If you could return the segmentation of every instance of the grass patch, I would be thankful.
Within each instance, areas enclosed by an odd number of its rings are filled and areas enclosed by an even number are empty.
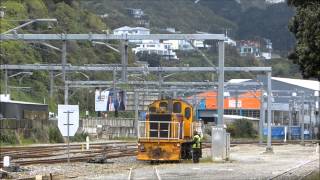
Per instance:
[[[50,143],[63,143],[64,141],[62,136],[58,128],[59,127],[54,126],[50,126],[48,130],[49,140]]]
[[[34,144],[35,143],[34,139],[30,138],[23,138],[23,136],[20,140],[20,144],[23,145],[27,145]]]

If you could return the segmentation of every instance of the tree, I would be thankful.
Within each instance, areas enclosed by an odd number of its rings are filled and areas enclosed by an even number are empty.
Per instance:
[[[293,53],[289,54],[289,59],[293,60],[293,62],[299,65],[302,72],[303,78],[316,78],[320,80],[320,34],[320,2],[317,0],[310,0],[306,1],[298,0],[288,0],[288,5],[296,7],[296,14],[291,21],[289,25],[289,30],[294,34],[297,41],[296,46]]]
[[[146,52],[139,52],[138,54],[137,52],[137,56],[139,60],[139,61],[143,61],[148,62],[150,67],[158,67],[160,66],[161,56],[155,53],[152,53],[150,54]]]

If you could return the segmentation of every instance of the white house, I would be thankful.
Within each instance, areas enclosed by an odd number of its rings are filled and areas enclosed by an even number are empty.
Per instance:
[[[149,29],[142,27],[134,27],[124,26],[113,30],[113,34],[116,35],[125,35],[123,34],[132,35],[149,35],[150,33],[150,29]]]
[[[116,35],[149,35],[150,33],[150,29],[149,29],[142,27],[134,27],[124,26],[113,30],[113,34]],[[128,42],[135,43],[142,43],[142,40],[131,40]]]
[[[266,3],[272,4],[281,3],[285,2],[285,0],[266,0]]]
[[[163,41],[163,43],[170,44],[170,46],[171,44],[170,49],[175,50],[179,50],[180,40],[167,40]]]
[[[162,56],[164,58],[170,60],[170,59],[174,60],[178,60],[178,58],[176,54],[172,49],[172,45],[169,43],[168,43],[150,42],[148,43],[138,44],[137,43],[138,47],[132,49],[135,54],[136,54],[139,52],[146,52],[150,54],[153,53],[155,53]]]
[[[236,41],[234,41],[234,40],[227,36],[226,37],[224,41],[224,43],[225,43],[231,46],[236,46]]]
[[[179,49],[182,50],[191,50],[195,49],[192,47],[201,48],[199,49],[203,48],[210,47],[209,45],[205,45],[203,40],[195,40],[191,41],[192,45],[187,41],[185,40],[180,40],[179,43]]]

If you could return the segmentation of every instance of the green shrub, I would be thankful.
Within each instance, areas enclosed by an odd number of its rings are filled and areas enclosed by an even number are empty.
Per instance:
[[[49,142],[52,143],[60,143],[64,142],[63,138],[58,128],[56,127],[49,127],[48,133],[49,135]]]
[[[5,133],[6,132],[1,132],[0,135],[0,143],[1,145],[5,145],[10,144],[8,145],[13,145],[18,143],[18,139],[16,137],[14,133],[7,132]]]
[[[231,137],[236,138],[254,138],[257,136],[257,132],[256,131],[253,127],[252,123],[250,120],[242,119],[241,120],[237,120],[231,124],[227,126],[227,132],[229,132],[231,136]]]
[[[73,142],[81,142],[86,141],[86,137],[89,136],[88,133],[84,132],[79,132],[81,133],[76,133],[75,136],[71,137],[70,136],[70,141]]]

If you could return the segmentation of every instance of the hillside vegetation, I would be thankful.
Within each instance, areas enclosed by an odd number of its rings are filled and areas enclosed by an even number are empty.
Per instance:
[[[108,27],[98,16],[84,9],[82,9],[77,1],[68,1],[50,0],[30,0],[26,1],[14,0],[2,0],[0,5],[6,7],[5,17],[0,20],[0,31],[3,32],[24,23],[16,20],[23,20],[41,18],[57,18],[57,23],[49,23],[42,22],[34,23],[17,31],[20,33],[78,33],[101,32]],[[53,99],[49,99],[48,95],[49,87],[49,78],[48,72],[40,72],[35,71],[32,76],[27,76],[19,83],[20,76],[9,78],[9,86],[20,86],[31,87],[31,89],[16,89],[10,88],[11,98],[18,100],[24,100],[34,102],[44,102],[49,103],[50,110],[55,110],[58,103],[62,103],[63,91],[58,86],[62,86],[61,75],[55,78],[56,91]],[[1,64],[12,64],[55,63],[61,63],[61,53],[35,42],[11,41],[2,41],[0,51]],[[90,42],[76,42],[72,41],[67,43],[67,62],[75,65],[92,64],[120,63],[120,55],[102,46],[98,46],[94,47]],[[91,96],[87,90],[71,90],[71,95],[70,102],[85,105],[91,98],[78,98],[77,94],[85,93]],[[104,74],[88,74],[92,79],[105,78]],[[3,72],[1,72],[1,92],[5,92],[4,83]],[[86,79],[78,74],[77,74],[72,74],[69,79]],[[61,49],[61,42],[51,42],[49,43]],[[9,76],[18,72],[8,71]]]
[[[243,7],[228,1],[223,1],[228,3],[220,5],[225,5],[225,12],[219,11],[219,4],[215,7],[216,0],[208,1],[202,0],[197,5],[191,0],[164,0],[158,1],[148,0],[93,0],[89,1],[79,0],[30,0],[26,1],[16,0],[1,0],[1,5],[6,7],[5,18],[0,19],[0,31],[4,32],[21,24],[20,20],[39,18],[57,18],[58,23],[34,23],[19,30],[18,33],[87,33],[92,32],[101,33],[126,25],[135,25],[134,19],[128,16],[125,8],[142,8],[149,17],[152,33],[157,33],[168,27],[173,27],[184,33],[193,33],[200,31],[215,33],[222,33],[226,29],[232,29],[235,33],[242,29],[240,21],[235,18],[238,12],[246,12]],[[11,97],[16,100],[49,103],[50,111],[56,111],[56,105],[63,102],[63,93],[61,76],[56,73],[54,98],[50,99],[48,95],[49,87],[49,73],[44,71],[40,72],[34,71],[32,76],[18,76],[9,78],[9,86],[31,87],[27,89],[19,89],[9,88]],[[54,64],[61,63],[61,53],[35,42],[11,41],[1,41],[0,56],[1,64],[30,64],[35,63]],[[74,65],[95,64],[120,64],[120,55],[104,46],[94,45],[88,41],[79,42],[71,41],[67,45],[67,62]],[[226,46],[226,66],[261,66],[272,65],[274,69],[273,75],[287,77],[300,77],[299,72],[294,64],[284,59],[273,60],[272,64],[249,57],[240,57],[235,48]],[[94,111],[94,88],[70,89],[70,104],[80,104],[80,111],[87,110]],[[177,52],[181,60],[172,62],[161,60],[160,66],[209,66],[198,52]],[[180,73],[165,80],[176,81],[203,81],[212,79],[212,74],[196,74]],[[85,73],[93,80],[111,80],[113,74],[102,72],[100,73]],[[216,44],[212,43],[213,48],[204,51],[213,63],[217,65],[217,57]],[[225,79],[236,78],[254,78],[256,74],[240,73],[227,73]],[[69,80],[87,80],[80,73],[69,74]],[[3,73],[1,71],[1,93],[5,92]],[[135,58],[130,52],[129,64],[133,65]],[[50,42],[50,44],[61,48],[61,42]],[[149,74],[146,78],[150,80],[158,78]],[[107,18],[99,18],[103,14],[108,14]],[[119,46],[118,42],[111,42],[115,47]],[[18,71],[9,71],[10,76]],[[258,31],[263,32],[263,28]],[[231,14],[227,15],[229,10]]]
[[[230,28],[237,29],[236,24],[222,17],[217,15],[210,9],[194,3],[192,0],[164,0],[158,1],[124,0],[121,1],[117,0],[98,0],[86,1],[82,0],[81,4],[86,7],[99,14],[107,14],[110,16],[104,20],[112,29],[127,25],[134,25],[134,19],[130,18],[127,14],[126,8],[141,8],[150,19],[150,28],[156,31],[163,28],[172,27],[184,33],[194,33],[195,31],[199,31],[221,33],[223,32],[223,28]]]
[[[265,38],[270,39],[273,43],[274,50],[281,53],[285,56],[293,48],[294,42],[294,38],[288,29],[288,24],[294,13],[293,9],[288,7],[286,3],[272,4],[267,4],[261,0],[242,0],[240,4],[233,0],[202,0],[195,4],[193,0],[163,0],[159,1],[137,0],[93,0],[89,1],[81,0],[81,5],[99,14],[109,14],[104,20],[112,30],[113,29],[126,25],[136,26],[134,19],[128,16],[126,8],[137,8],[142,9],[149,18],[150,22],[150,27],[154,34],[167,27],[173,27],[177,30],[183,33],[194,33],[198,31],[214,33],[223,33],[227,30],[232,37],[238,40],[244,39]]]

